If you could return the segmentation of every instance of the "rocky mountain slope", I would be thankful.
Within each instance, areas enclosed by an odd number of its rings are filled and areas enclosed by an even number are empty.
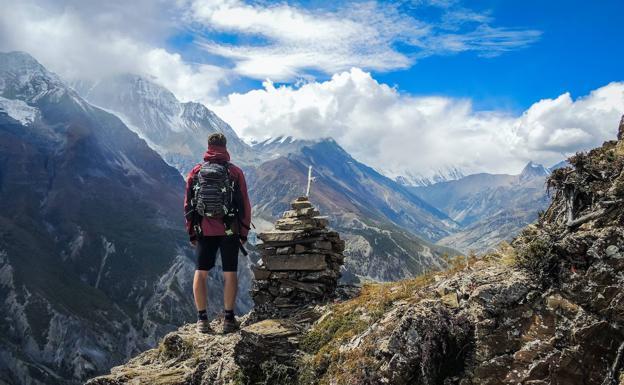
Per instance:
[[[240,333],[225,335],[200,335],[188,326],[168,335],[156,349],[143,353],[125,365],[113,369],[112,374],[90,381],[89,385],[144,383],[175,384],[474,384],[530,384],[603,385],[620,383],[624,361],[624,336],[622,332],[624,299],[624,119],[617,142],[611,141],[588,153],[578,154],[570,159],[571,166],[557,170],[547,179],[554,198],[547,210],[510,245],[480,258],[455,260],[451,269],[400,282],[364,286],[360,294],[353,298],[297,311],[285,318],[248,321]]]
[[[256,160],[255,154],[247,144],[241,140],[230,126],[202,104],[193,102],[180,103],[171,91],[143,77],[137,75],[127,74],[104,79],[94,83],[79,82],[74,85],[80,94],[91,103],[110,111],[119,117],[134,131],[147,141],[167,162],[175,167],[184,175],[198,162],[206,148],[208,135],[215,132],[221,132],[228,138],[228,147],[237,157],[237,162],[241,165],[247,165]]]
[[[183,229],[181,208],[183,184],[180,174],[116,117],[90,104],[26,53],[0,53],[0,299],[0,382],[12,384],[73,384],[103,371],[152,345],[175,326],[194,318],[190,281],[194,267]],[[211,293],[218,293],[219,282],[212,279]],[[250,304],[238,304],[246,310]]]
[[[523,228],[537,219],[538,212],[546,208],[549,202],[545,182],[551,171],[541,165],[529,162],[519,175],[493,174],[482,173],[470,175],[457,180],[438,183],[432,185],[412,188],[413,192],[432,205],[448,215],[459,224],[460,228],[455,233],[440,239],[439,244],[449,246],[465,252],[473,251],[482,252],[492,250],[502,241],[509,241]]]
[[[94,84],[79,83],[74,86],[90,101],[118,115],[154,149],[183,173],[198,161],[205,148],[206,136],[215,131],[224,132],[228,138],[228,147],[235,163],[242,165],[247,175],[250,195],[254,206],[254,222],[261,227],[275,219],[287,206],[289,201],[303,192],[308,164],[323,164],[325,173],[318,181],[322,187],[329,186],[322,195],[322,208],[336,214],[332,218],[357,231],[349,232],[354,235],[348,239],[348,252],[359,257],[360,264],[354,262],[346,268],[351,272],[365,277],[386,280],[413,276],[431,267],[438,267],[443,264],[442,255],[457,253],[450,248],[436,246],[422,237],[432,240],[451,234],[454,224],[446,216],[423,201],[404,187],[356,161],[332,140],[311,141],[285,137],[274,138],[249,146],[242,141],[230,127],[202,105],[195,103],[180,103],[171,92],[143,78],[133,75],[124,75],[100,81]],[[347,162],[337,173],[332,170],[340,162]]]
[[[314,180],[312,184],[311,199],[330,219],[330,223],[343,234],[347,244],[345,252],[350,258],[346,263],[347,270],[358,275],[379,280],[395,280],[416,275],[428,269],[444,265],[443,256],[458,254],[453,249],[437,246],[423,238],[438,239],[451,233],[455,225],[448,217],[412,193],[406,188],[354,159],[332,139],[313,141],[300,141],[287,138],[253,146],[281,155],[251,170],[247,175],[255,216],[264,219],[256,224],[260,230],[289,207],[290,201],[305,192],[309,164],[313,167]]]

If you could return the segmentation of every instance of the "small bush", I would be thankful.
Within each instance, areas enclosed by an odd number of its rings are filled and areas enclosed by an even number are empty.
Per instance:
[[[550,286],[558,280],[560,260],[554,252],[554,243],[550,237],[545,233],[542,234],[524,238],[522,242],[516,242],[515,247],[517,264],[524,268],[544,286]]]

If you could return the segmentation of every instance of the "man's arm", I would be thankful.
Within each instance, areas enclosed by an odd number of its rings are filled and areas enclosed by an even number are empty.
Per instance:
[[[185,223],[187,232],[192,243],[197,240],[197,236],[193,228],[193,218],[195,214],[191,202],[193,195],[193,191],[192,191],[194,179],[201,165],[196,165],[189,173],[186,179],[186,185],[184,203],[184,207]]]

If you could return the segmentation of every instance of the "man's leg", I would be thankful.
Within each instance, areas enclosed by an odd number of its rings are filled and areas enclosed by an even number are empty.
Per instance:
[[[195,270],[193,285],[193,290],[196,307],[198,312],[202,311],[206,311],[207,305],[207,287],[206,282],[208,274],[208,271],[202,270]]]
[[[226,311],[230,311],[234,309],[236,299],[238,284],[237,275],[237,271],[223,271],[224,281],[224,308]]]
[[[198,314],[198,328],[200,332],[205,333],[211,332],[207,314],[207,279],[209,270],[214,266],[218,244],[218,240],[213,237],[203,237],[198,241],[197,248],[197,263],[194,276],[193,287],[194,298]]]
[[[228,333],[237,330],[238,326],[234,314],[234,310],[238,286],[237,273],[239,245],[239,240],[238,236],[228,236],[223,239],[220,250],[223,268],[224,286],[224,320],[223,329],[224,333]]]

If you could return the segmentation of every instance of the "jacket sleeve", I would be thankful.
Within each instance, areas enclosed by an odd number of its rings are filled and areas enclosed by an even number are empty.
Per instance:
[[[191,204],[192,194],[193,181],[198,171],[199,171],[200,165],[196,165],[189,173],[186,179],[186,184],[184,202],[184,206],[185,226],[188,234],[191,241],[196,240],[196,235],[193,229],[192,221],[193,217],[193,209]]]
[[[240,169],[238,180],[242,200],[243,214],[240,219],[241,225],[240,231],[240,235],[243,240],[246,240],[248,233],[250,229],[251,219],[252,214],[251,211],[251,206],[250,202],[245,178],[244,173]]]

